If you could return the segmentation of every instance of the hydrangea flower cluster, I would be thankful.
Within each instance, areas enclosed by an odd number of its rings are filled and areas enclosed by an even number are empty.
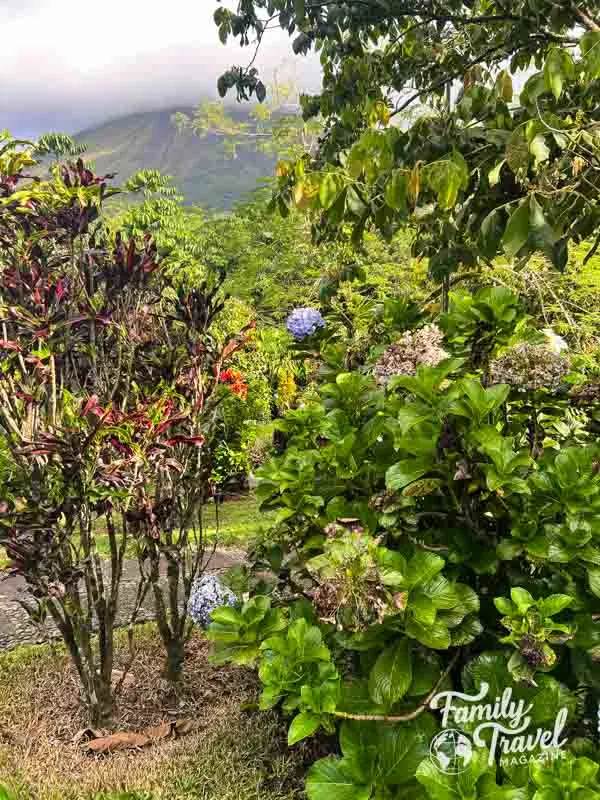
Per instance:
[[[225,605],[233,607],[237,604],[236,596],[226,587],[222,585],[218,577],[213,575],[206,575],[196,580],[191,590],[188,609],[191,617],[198,626],[205,628],[211,623],[210,614],[218,607]]]
[[[390,378],[396,375],[415,375],[418,367],[422,365],[435,366],[448,357],[448,353],[442,348],[443,338],[443,332],[434,324],[429,324],[415,331],[408,331],[403,334],[398,341],[388,347],[377,362],[374,372],[378,384],[386,384]]]
[[[287,318],[286,323],[286,327],[289,333],[297,340],[301,340],[309,336],[325,326],[325,320],[317,309],[306,307],[294,309]]]
[[[511,348],[503,355],[493,361],[490,365],[490,379],[492,384],[507,383],[518,389],[532,391],[543,388],[552,391],[557,391],[570,368],[569,358],[564,355],[555,352],[544,344],[521,343]]]

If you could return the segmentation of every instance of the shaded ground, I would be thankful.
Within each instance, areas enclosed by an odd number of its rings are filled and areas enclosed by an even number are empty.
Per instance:
[[[314,743],[302,743],[289,750],[286,740],[287,722],[272,712],[244,711],[244,704],[257,700],[256,677],[252,671],[233,667],[214,667],[207,660],[209,646],[200,633],[194,635],[187,648],[183,683],[175,695],[160,677],[164,654],[153,625],[139,627],[137,639],[138,654],[132,669],[132,679],[125,684],[114,717],[111,731],[136,731],[168,721],[191,721],[192,731],[183,737],[161,741],[141,750],[116,753],[101,757],[87,754],[76,736],[87,725],[79,701],[78,683],[61,645],[21,647],[0,655],[0,784],[8,785],[20,800],[109,800],[181,800],[192,797],[201,800],[292,800],[300,797],[306,767],[319,756]],[[125,632],[117,634],[117,668],[126,657]]]
[[[27,599],[27,588],[21,577],[12,577],[0,571],[0,650],[26,643],[38,643],[57,637],[57,632],[52,622],[48,622],[42,627],[33,625],[24,609],[19,603],[19,598]],[[126,625],[134,605],[139,575],[137,561],[129,560],[125,562],[121,593],[120,612],[118,625]],[[208,564],[207,573],[219,573],[244,560],[242,551],[216,551]],[[148,595],[143,610],[139,616],[139,622],[152,618],[152,597]]]

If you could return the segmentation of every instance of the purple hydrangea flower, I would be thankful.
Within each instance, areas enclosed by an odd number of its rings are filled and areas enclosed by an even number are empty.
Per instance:
[[[286,321],[286,327],[289,333],[293,335],[296,339],[301,340],[314,333],[319,329],[325,326],[325,320],[317,309],[306,307],[293,309]]]
[[[233,607],[237,604],[237,599],[233,592],[221,584],[219,578],[213,575],[207,575],[196,580],[191,590],[188,609],[191,617],[197,625],[203,628],[207,628],[211,621],[210,616],[215,609],[225,605]]]

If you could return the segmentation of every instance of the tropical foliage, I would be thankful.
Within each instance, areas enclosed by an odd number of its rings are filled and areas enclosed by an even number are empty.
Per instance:
[[[532,290],[540,271],[568,269],[571,248],[589,241],[586,259],[594,256],[599,228],[597,210],[598,6],[547,2],[412,4],[399,0],[328,4],[286,0],[242,0],[234,11],[220,7],[214,16],[222,38],[262,41],[272,21],[292,36],[295,53],[320,50],[324,77],[321,94],[301,99],[305,118],[320,117],[324,128],[317,150],[279,163],[272,207],[286,216],[292,206],[308,212],[315,242],[360,245],[374,230],[390,242],[402,228],[412,233],[412,254],[426,259],[434,303],[415,303],[415,292],[384,307],[357,347],[355,332],[334,318],[346,287],[333,287],[322,326],[292,325],[298,352],[311,353],[319,365],[318,394],[281,420],[285,448],[261,469],[258,490],[264,509],[277,510],[277,528],[255,553],[256,568],[273,576],[249,602],[280,611],[284,633],[253,628],[249,656],[257,665],[265,706],[277,704],[290,715],[289,742],[337,729],[341,755],[318,760],[306,776],[308,798],[495,797],[540,798],[596,795],[595,703],[598,588],[596,509],[598,474],[596,367],[577,336],[569,336],[571,347],[540,321]],[[468,697],[498,699],[507,691],[520,700],[534,729],[554,728],[554,756],[538,741],[499,744],[495,734],[482,736],[469,712]],[[455,692],[454,733],[474,736],[474,752],[463,770],[441,770],[427,751],[447,726],[451,706],[436,714],[438,691]],[[221,658],[233,658],[246,643],[246,627],[216,614],[210,632]],[[257,70],[237,67],[221,78],[241,99],[264,94]],[[518,97],[513,80],[518,70],[529,70]],[[419,103],[419,115],[396,125],[403,112]]]

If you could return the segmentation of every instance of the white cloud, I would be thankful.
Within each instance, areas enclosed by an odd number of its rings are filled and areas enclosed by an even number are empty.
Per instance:
[[[0,72],[3,78],[3,89],[0,95],[0,118],[35,119],[50,114],[56,119],[71,120],[70,127],[132,110],[192,104],[203,95],[213,93],[218,75],[233,63],[246,63],[251,56],[251,48],[241,49],[235,41],[225,47],[220,43],[212,17],[217,3],[213,0],[103,0],[99,3],[85,3],[80,0],[4,0],[0,8],[3,46],[0,50]],[[284,60],[291,58],[290,41],[281,31],[268,34],[256,64],[267,75]],[[299,81],[314,88],[318,74],[317,60],[297,59]]]

